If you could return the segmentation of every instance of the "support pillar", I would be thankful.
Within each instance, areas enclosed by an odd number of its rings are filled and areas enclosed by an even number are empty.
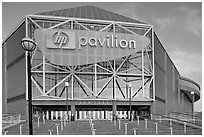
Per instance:
[[[117,112],[117,107],[116,102],[117,101],[113,100],[112,105],[112,115],[115,116]],[[113,120],[113,117],[112,118]]]
[[[75,113],[76,115],[75,103],[73,102],[71,102],[71,121],[75,121]]]

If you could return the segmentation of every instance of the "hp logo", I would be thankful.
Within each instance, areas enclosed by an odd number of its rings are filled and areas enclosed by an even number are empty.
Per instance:
[[[54,44],[57,45],[58,48],[61,48],[67,45],[69,41],[69,37],[65,32],[59,31],[57,33],[56,31],[53,35],[52,39]]]

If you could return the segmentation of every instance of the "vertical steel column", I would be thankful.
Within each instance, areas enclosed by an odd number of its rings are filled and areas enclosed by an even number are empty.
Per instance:
[[[45,83],[45,56],[43,54],[43,94],[45,95],[46,94],[45,91],[46,86]]]
[[[152,69],[153,79],[153,99],[155,102],[155,95],[156,97],[155,88],[155,61],[154,48],[155,48],[154,41],[154,30],[152,26],[152,63],[153,71]],[[155,109],[153,110],[155,111]],[[155,113],[156,112],[154,112],[154,113]]]
[[[66,105],[67,117],[68,115],[68,86],[66,84]]]
[[[97,95],[97,65],[96,62],[94,66],[95,69],[94,73],[95,71],[94,75],[95,73],[95,87],[94,85],[95,89],[95,93],[94,91],[96,97]]]
[[[72,92],[71,96],[72,94],[71,98],[73,101],[74,97],[74,74],[73,73],[71,77],[71,81],[72,87],[71,85],[72,90],[71,88]]]
[[[132,117],[131,116],[132,112],[131,105],[131,88],[133,87],[129,86],[129,103],[130,111],[129,116],[129,120],[130,122]]]
[[[144,98],[144,50],[142,50],[142,94]]]
[[[116,67],[115,60],[114,58],[114,68],[113,66],[114,71],[113,69],[114,74],[112,75],[114,75],[113,78],[113,99],[116,100],[116,85],[115,80],[116,76],[115,78],[116,74],[116,70],[115,65]]]

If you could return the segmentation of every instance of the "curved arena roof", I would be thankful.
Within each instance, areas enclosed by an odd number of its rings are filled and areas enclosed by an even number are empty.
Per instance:
[[[105,20],[111,21],[128,22],[133,23],[146,24],[142,22],[134,19],[132,19],[128,17],[114,13],[110,11],[105,10],[97,7],[91,6],[81,6],[83,7],[78,7],[66,9],[57,10],[53,11],[44,12],[40,13],[35,13],[38,15],[54,16],[61,17],[68,17],[83,18],[88,19]]]

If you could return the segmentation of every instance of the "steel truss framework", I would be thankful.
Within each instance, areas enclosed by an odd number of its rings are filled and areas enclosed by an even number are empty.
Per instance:
[[[32,56],[32,78],[33,100],[65,100],[66,94],[65,82],[69,81],[68,93],[69,99],[76,100],[98,99],[99,100],[129,100],[129,90],[128,85],[132,83],[132,92],[131,97],[133,101],[150,101],[155,100],[154,71],[154,51],[153,28],[151,25],[121,22],[97,20],[90,20],[79,18],[71,18],[57,17],[34,15],[28,15],[26,18],[26,35],[34,39],[35,41],[34,33],[35,29],[68,29],[75,30],[98,31],[105,32],[137,34],[144,35],[150,39],[150,44],[144,49],[128,56],[96,63],[73,66],[63,66],[54,64],[48,60],[46,58],[37,47]]]

